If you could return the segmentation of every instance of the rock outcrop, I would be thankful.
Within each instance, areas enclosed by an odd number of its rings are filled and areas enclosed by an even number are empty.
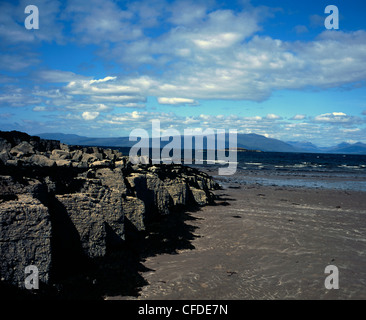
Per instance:
[[[57,141],[45,140],[16,131],[0,132],[0,273],[1,281],[24,288],[24,268],[29,265],[36,265],[39,270],[39,280],[46,284],[52,283],[54,275],[65,259],[70,261],[75,257],[83,256],[90,259],[104,257],[111,247],[117,247],[129,240],[129,235],[135,232],[144,232],[151,221],[161,216],[174,214],[176,208],[192,205],[205,205],[213,202],[214,198],[212,191],[219,186],[206,174],[194,169],[180,165],[155,165],[147,164],[133,165],[127,156],[123,156],[119,151],[94,147],[68,146]]]

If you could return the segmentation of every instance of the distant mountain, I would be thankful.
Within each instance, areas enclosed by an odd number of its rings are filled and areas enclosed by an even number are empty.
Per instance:
[[[92,146],[115,147],[130,147],[137,143],[133,141],[129,141],[129,137],[95,138],[86,137],[72,134],[54,133],[44,133],[42,134],[38,134],[39,137],[43,139],[55,140],[59,140],[63,143],[71,145]]]
[[[315,145],[310,142],[304,141],[287,141],[288,144],[303,152],[312,152],[316,153],[320,152],[320,149]]]
[[[237,134],[237,147],[252,150],[258,150],[268,152],[290,152],[323,153],[333,153],[356,154],[366,154],[366,144],[360,142],[353,144],[346,143],[344,142],[332,147],[318,147],[310,142],[302,141],[290,141],[286,142],[256,134]],[[43,139],[58,140],[66,144],[75,145],[113,147],[131,147],[137,143],[134,141],[129,141],[129,137],[94,138],[81,136],[73,134],[53,133],[45,133],[37,135]],[[162,147],[169,142],[161,142]],[[228,134],[224,137],[228,140]],[[204,143],[204,147],[206,147],[206,143]]]
[[[366,144],[359,142],[358,142],[354,144],[343,142],[335,146],[327,147],[318,147],[310,142],[306,142],[288,141],[287,143],[295,147],[303,152],[324,153],[328,153],[351,154],[366,154]]]
[[[90,145],[94,146],[117,147],[132,147],[137,142],[129,141],[129,137],[101,138],[95,138],[85,137],[73,134],[53,133],[44,133],[37,135],[43,139],[58,140],[65,144],[76,145]],[[257,134],[237,134],[237,147],[253,150],[269,151],[274,152],[294,152],[301,151],[282,141],[265,137]],[[226,135],[226,139],[228,139],[228,135]],[[163,142],[160,144],[163,146]]]
[[[329,148],[327,151],[329,153],[338,153],[357,154],[366,154],[366,144],[359,142],[358,142],[354,144],[344,143],[338,144],[337,146]]]
[[[237,141],[238,147],[240,147],[252,150],[258,150],[270,152],[301,152],[301,150],[291,145],[280,140],[275,139],[256,134],[237,134]]]

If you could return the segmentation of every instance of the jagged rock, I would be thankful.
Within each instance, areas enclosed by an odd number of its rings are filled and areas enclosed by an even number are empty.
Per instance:
[[[113,190],[116,190],[122,194],[126,194],[126,196],[129,192],[126,185],[124,176],[122,170],[121,170],[117,168],[113,169],[109,168],[101,168],[99,169],[95,170],[91,170],[87,171],[90,173],[94,173],[94,177],[95,177],[101,180],[102,184],[107,186]]]
[[[170,181],[165,181],[165,187],[169,194],[173,202],[174,207],[175,206],[187,204],[188,192],[188,188],[187,184],[183,181],[179,181],[169,180]]]
[[[68,154],[70,152],[70,148],[67,144],[61,143],[60,144],[60,150],[66,151]]]
[[[18,163],[22,163],[18,160],[16,159],[10,159],[6,161],[6,165],[11,166],[17,166],[20,164]]]
[[[117,157],[115,153],[114,154],[113,150],[109,149],[105,149],[107,150],[104,150],[104,154],[106,158],[107,159],[113,161],[115,161]]]
[[[116,159],[120,159],[123,158],[123,154],[117,150],[113,150],[111,151],[115,154],[116,158]]]
[[[100,160],[100,159],[97,158],[94,154],[84,153],[83,154],[81,160],[81,162],[91,163],[92,162]]]
[[[0,152],[0,160],[4,165],[9,159],[10,161],[10,156],[7,150],[5,148],[4,150]]]
[[[60,150],[54,149],[50,157],[51,160],[62,160],[71,159],[71,156],[69,152],[65,150]]]
[[[146,211],[145,205],[144,201],[141,200],[137,198],[129,196],[126,197],[126,198],[122,200],[123,212],[124,210],[125,218],[126,220],[131,223],[132,226],[138,231],[142,231],[146,229],[145,219]]]
[[[29,265],[33,265],[37,266],[39,273],[39,280],[48,284],[51,264],[51,236],[52,232],[50,219],[48,209],[38,200],[27,194],[19,194],[16,200],[7,201],[2,203],[0,207],[0,255],[1,259],[0,268],[0,272],[1,278],[10,283],[18,286],[24,289],[25,273],[25,267]]]
[[[82,150],[74,150],[76,151],[72,151],[70,155],[71,155],[73,161],[78,161],[76,162],[80,161],[83,155],[83,154]]]
[[[108,241],[113,241],[117,243],[124,239],[124,214],[122,208],[122,200],[118,193],[113,193],[106,189],[102,191],[100,189],[98,193],[81,193],[62,195],[56,196],[57,200],[61,203],[76,229],[80,237],[81,244],[85,254],[91,258],[104,256],[106,253]],[[101,193],[103,196],[99,198]]]
[[[0,132],[0,217],[0,252],[6,259],[0,259],[0,269],[1,277],[14,284],[21,285],[24,280],[24,268],[26,263],[33,263],[38,266],[42,275],[41,280],[45,282],[49,281],[51,260],[55,271],[67,259],[76,259],[81,255],[93,259],[105,256],[109,249],[133,238],[135,233],[144,232],[155,218],[173,213],[176,206],[204,205],[213,201],[213,197],[209,190],[215,189],[217,185],[209,176],[191,168],[180,165],[152,165],[148,157],[145,164],[133,164],[117,150],[106,150],[96,147],[67,146],[57,141],[44,140],[18,132]],[[29,249],[29,253],[24,252]]]
[[[115,162],[115,166],[118,167],[122,168],[125,167],[126,163],[124,160],[120,160]]]
[[[17,157],[26,156],[27,156],[31,155],[35,153],[35,151],[33,147],[29,142],[25,141],[21,142],[21,143],[14,147],[10,150],[10,154]]]
[[[55,165],[56,164],[54,160],[52,160],[44,155],[36,154],[34,155],[32,155],[28,160],[28,161],[36,166],[45,167],[51,167]]]
[[[12,147],[11,144],[12,143],[9,143],[6,139],[2,138],[0,138],[0,150],[5,151],[10,151],[11,147]]]
[[[192,193],[194,199],[197,204],[202,206],[208,204],[209,202],[209,198],[204,190],[197,189],[193,187],[190,188],[190,189]]]
[[[92,168],[101,168],[110,167],[112,166],[112,162],[109,160],[99,160],[101,161],[96,161],[92,162],[89,166]]]
[[[70,167],[71,165],[71,161],[69,160],[57,160],[55,161],[56,165],[56,166],[61,167]]]

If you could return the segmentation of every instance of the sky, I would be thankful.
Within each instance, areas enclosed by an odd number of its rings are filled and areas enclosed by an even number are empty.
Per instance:
[[[93,137],[111,137],[128,136],[133,129],[139,128],[151,131],[152,120],[160,119],[162,131],[173,128],[183,133],[184,129],[235,129],[240,133],[254,133],[286,141],[308,141],[320,146],[329,146],[344,142],[366,142],[366,2],[361,0],[342,1],[338,0],[241,0],[233,1],[205,0],[180,1],[156,0],[127,1],[107,0],[72,0],[68,1],[44,0],[8,1],[0,0],[0,130],[18,130],[34,135],[42,133],[67,133]],[[339,28],[330,30],[325,27],[325,19],[333,13],[324,13],[328,4],[337,6],[339,14]],[[25,20],[32,13],[24,13],[29,4],[37,6],[39,13],[39,29],[25,28]]]

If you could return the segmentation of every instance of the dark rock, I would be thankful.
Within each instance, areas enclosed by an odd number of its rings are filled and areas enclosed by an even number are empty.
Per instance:
[[[25,271],[25,267],[29,265],[34,265],[38,267],[39,273],[39,280],[48,284],[51,264],[51,224],[48,209],[38,200],[29,195],[22,194],[17,196],[17,200],[2,203],[0,207],[0,253],[1,259],[0,268],[0,272],[2,280],[20,287],[24,289]]]
[[[0,152],[0,161],[4,164],[6,164],[7,160],[10,160],[10,156],[7,150],[5,148],[4,150]]]
[[[210,191],[219,187],[208,175],[191,168],[180,165],[151,165],[151,160],[147,159],[146,164],[132,164],[127,156],[123,156],[119,151],[94,147],[67,146],[57,141],[44,140],[16,131],[0,133],[0,268],[1,278],[10,283],[24,288],[24,267],[33,264],[39,268],[42,282],[55,283],[62,272],[67,261],[74,261],[76,265],[85,259],[93,260],[105,258],[111,250],[127,243],[143,232],[148,232],[150,225],[174,213],[177,207],[181,208],[194,205],[203,205],[213,202],[214,197]]]
[[[11,147],[12,149],[11,143],[10,143],[5,139],[0,137],[0,150],[4,151],[2,152],[9,151],[10,151]]]

